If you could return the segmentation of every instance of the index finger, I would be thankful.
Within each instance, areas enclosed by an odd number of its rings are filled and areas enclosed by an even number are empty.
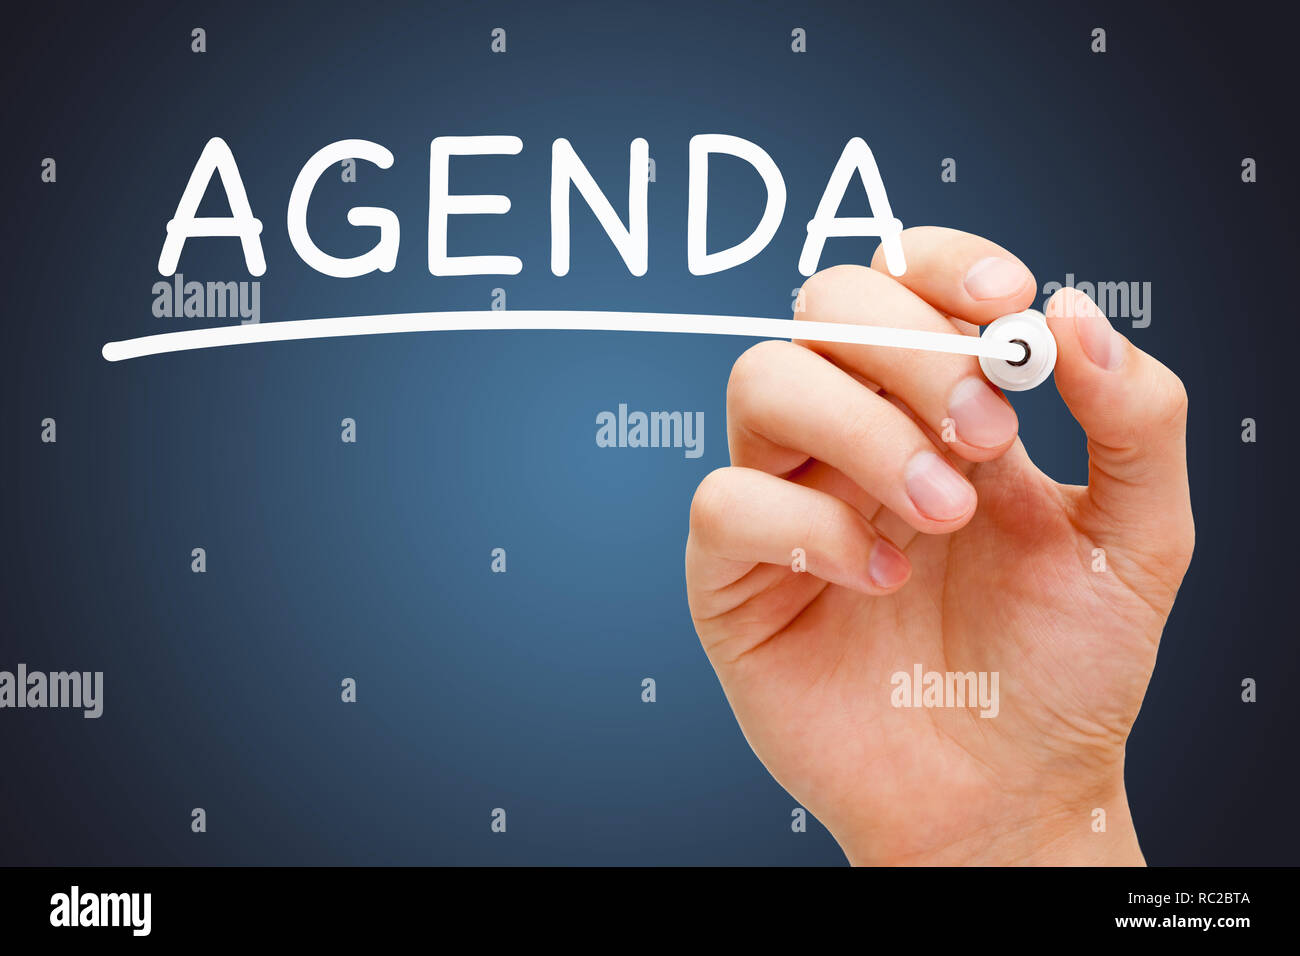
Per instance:
[[[894,279],[947,315],[982,325],[1002,316],[1029,308],[1035,299],[1037,287],[1033,274],[1017,257],[991,241],[968,233],[941,227],[922,226],[905,229],[900,235],[907,271]],[[888,275],[882,248],[874,254],[871,267]]]

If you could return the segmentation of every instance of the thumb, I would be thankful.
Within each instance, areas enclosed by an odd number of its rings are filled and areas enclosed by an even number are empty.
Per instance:
[[[1058,391],[1088,437],[1089,479],[1083,517],[1086,528],[1123,540],[1181,576],[1190,558],[1194,536],[1186,461],[1187,392],[1176,374],[1128,341],[1089,297],[1070,287],[1055,293],[1044,310],[1059,351],[1054,373]]]

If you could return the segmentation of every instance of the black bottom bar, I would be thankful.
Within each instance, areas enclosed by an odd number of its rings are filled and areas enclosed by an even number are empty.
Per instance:
[[[90,868],[86,869],[0,869],[0,920],[7,942],[21,937],[74,937],[79,944],[150,938],[178,943],[243,942],[271,938],[327,942],[400,940],[414,932],[469,930],[477,940],[498,940],[513,929],[538,941],[552,937],[617,944],[658,939],[664,946],[701,926],[734,939],[787,931],[814,939],[848,930],[858,942],[904,937],[924,946],[944,939],[984,945],[996,941],[1091,937],[1155,939],[1196,936],[1227,942],[1259,929],[1283,929],[1297,876],[1294,869],[998,870],[882,870],[560,869]]]

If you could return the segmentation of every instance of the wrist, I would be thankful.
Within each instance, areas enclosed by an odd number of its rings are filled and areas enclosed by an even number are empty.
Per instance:
[[[1122,780],[1116,785],[1098,788],[1091,796],[1076,801],[1044,800],[1041,805],[1019,812],[1013,811],[941,847],[884,849],[878,841],[840,841],[851,865],[864,866],[1146,866],[1131,816]],[[1014,800],[1016,808],[1023,809],[1026,801]]]

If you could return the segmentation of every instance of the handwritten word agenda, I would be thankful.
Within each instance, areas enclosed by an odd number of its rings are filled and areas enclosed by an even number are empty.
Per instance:
[[[724,134],[700,134],[689,141],[687,241],[688,267],[692,275],[702,276],[733,268],[757,256],[773,238],[785,214],[786,186],[780,170],[767,152],[748,140]],[[250,275],[261,276],[267,270],[261,242],[262,222],[254,216],[233,154],[223,139],[214,136],[204,147],[167,228],[157,268],[164,277],[175,274],[186,240],[201,237],[238,237]],[[631,142],[628,184],[628,218],[626,226],[566,138],[553,141],[550,189],[551,270],[556,277],[568,274],[570,259],[570,189],[575,186],[633,275],[642,277],[648,269],[648,142],[640,137]],[[809,223],[798,266],[801,275],[810,276],[816,271],[827,237],[879,236],[890,273],[901,276],[906,268],[901,241],[902,222],[894,217],[875,159],[865,140],[855,137],[846,144]],[[353,226],[379,228],[378,242],[367,252],[350,258],[333,257],[316,246],[307,229],[307,208],[317,180],[335,164],[360,159],[387,170],[395,161],[387,148],[369,140],[351,139],[334,142],[315,153],[303,166],[293,186],[288,203],[287,232],[296,253],[310,268],[332,277],[347,278],[395,269],[401,234],[398,216],[387,208],[360,206],[349,209],[346,220]],[[521,259],[507,255],[449,255],[447,239],[448,218],[453,215],[497,215],[509,212],[511,200],[505,195],[458,195],[450,193],[450,160],[452,156],[515,155],[524,149],[521,138],[505,135],[438,137],[431,142],[429,173],[428,268],[433,276],[516,275],[523,269]],[[719,252],[706,251],[709,161],[712,154],[730,155],[746,162],[758,172],[766,189],[766,206],[756,227],[744,241]],[[836,215],[855,171],[867,192],[871,216],[853,218]],[[196,215],[214,174],[219,174],[232,215],[223,217],[200,217]]]

